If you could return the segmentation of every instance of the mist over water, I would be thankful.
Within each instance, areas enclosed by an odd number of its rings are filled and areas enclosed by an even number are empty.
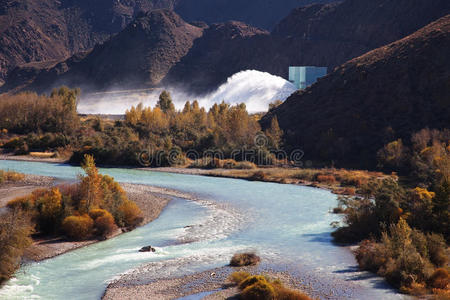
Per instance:
[[[116,93],[110,92],[102,94],[92,95],[87,95],[82,98],[78,106],[79,113],[92,114],[124,114],[127,109],[134,105],[135,106],[141,102],[146,106],[150,106],[154,107],[158,99],[160,92],[164,89],[170,91],[172,98],[177,109],[182,109],[186,101],[198,100],[199,105],[208,109],[215,103],[219,103],[224,101],[232,105],[240,103],[245,103],[248,111],[252,113],[267,111],[270,103],[276,100],[284,100],[297,90],[295,86],[284,78],[267,73],[254,70],[248,70],[239,72],[228,78],[227,82],[222,85],[215,91],[205,96],[196,96],[191,94],[187,91],[179,90],[169,86],[161,89],[149,90],[139,90]]]

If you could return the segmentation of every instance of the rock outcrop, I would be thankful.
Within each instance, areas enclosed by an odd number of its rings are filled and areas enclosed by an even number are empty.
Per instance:
[[[104,41],[111,35],[123,30],[135,17],[141,11],[147,11],[158,8],[172,8],[175,0],[161,0],[157,1],[137,0],[118,1],[108,0],[38,0],[0,0],[0,80],[4,80],[8,72],[18,65],[39,62],[46,62],[54,60],[60,61],[67,58],[76,53],[90,49],[95,45]]]
[[[90,52],[76,55],[67,60],[40,70],[27,66],[13,71],[2,89],[7,90],[21,89],[24,85],[28,89],[40,92],[44,92],[55,86],[63,84],[80,87],[86,90],[102,90],[110,88],[154,86],[158,84],[172,66],[185,56],[192,46],[194,40],[202,35],[203,29],[189,24],[185,22],[171,10],[154,10],[140,15],[121,32],[104,43],[96,46]]]

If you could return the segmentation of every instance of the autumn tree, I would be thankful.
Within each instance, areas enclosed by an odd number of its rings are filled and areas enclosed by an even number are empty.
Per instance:
[[[271,121],[271,127],[267,129],[265,133],[270,139],[272,143],[272,145],[275,149],[279,149],[281,146],[281,142],[283,134],[283,132],[280,127],[278,121],[277,117],[275,116]]]
[[[61,223],[62,213],[62,195],[58,188],[53,188],[44,192],[42,195],[38,197],[36,203],[38,211],[38,222],[39,228],[42,232],[46,233],[50,233],[56,231]]]
[[[406,150],[401,139],[392,142],[386,145],[380,150],[378,151],[377,155],[380,167],[385,168],[391,170],[398,170],[403,168],[406,157]]]
[[[9,279],[20,264],[21,258],[26,247],[30,245],[32,241],[30,237],[32,230],[32,228],[29,216],[26,212],[19,210],[11,210],[1,214],[0,223],[0,284]]]
[[[80,183],[81,201],[78,208],[81,212],[88,213],[93,207],[99,207],[102,202],[102,198],[101,183],[102,178],[97,169],[95,165],[95,161],[92,155],[85,155],[84,160],[82,164],[82,168],[87,175],[80,177]]]
[[[26,92],[15,95],[10,95],[6,94],[0,96],[0,128],[4,128],[11,132],[19,133],[44,132],[60,133],[66,135],[70,135],[78,129],[79,125],[79,118],[77,112],[77,98],[79,94],[79,90],[73,90],[66,87],[62,87],[54,90],[49,97],[42,95],[40,96],[35,93]]]

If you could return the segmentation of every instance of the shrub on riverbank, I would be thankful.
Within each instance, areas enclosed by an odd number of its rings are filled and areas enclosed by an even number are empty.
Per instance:
[[[113,216],[107,210],[101,209],[94,209],[89,212],[89,216],[94,220],[94,227],[96,235],[101,237],[105,237],[111,233],[116,229],[116,227]]]
[[[391,225],[388,232],[383,232],[381,242],[367,240],[362,242],[359,247],[355,252],[358,263],[361,269],[374,272],[384,277],[393,285],[400,288],[403,292],[414,293],[427,287],[430,289],[435,288],[445,289],[448,283],[448,273],[438,268],[445,266],[447,262],[445,257],[446,245],[444,239],[435,235],[431,234],[426,235],[417,230],[411,229],[402,217],[397,224]]]
[[[22,180],[26,177],[24,176],[26,175],[12,171],[8,171],[0,170],[0,184],[8,182],[17,182]]]
[[[74,240],[81,240],[89,238],[92,234],[94,226],[94,221],[86,214],[79,216],[70,216],[65,218],[62,223],[62,227],[64,232],[66,236]]]
[[[33,229],[28,215],[24,212],[20,210],[11,210],[1,215],[0,222],[0,284],[9,279],[17,268],[19,267],[21,257],[25,248],[31,244],[31,240],[30,235]]]
[[[448,259],[447,243],[450,236],[450,130],[441,131],[424,129],[412,136],[411,143],[405,144],[398,140],[386,145],[379,153],[380,165],[388,169],[409,174],[399,182],[391,178],[382,180],[370,180],[362,184],[356,191],[357,196],[340,196],[338,210],[344,214],[345,226],[340,228],[332,234],[337,242],[361,242],[359,248],[355,253],[361,269],[372,271],[384,277],[392,284],[405,292],[413,294],[422,294],[432,291],[443,297],[442,287],[448,283],[448,275],[438,267],[446,266]]]
[[[82,166],[86,176],[81,176],[78,184],[62,186],[49,189],[41,189],[33,191],[31,195],[14,199],[8,203],[8,207],[15,209],[20,209],[30,213],[37,229],[43,234],[64,233],[69,237],[77,240],[87,238],[94,235],[105,237],[114,230],[116,226],[134,228],[142,221],[141,212],[138,206],[128,199],[124,191],[114,179],[108,176],[104,176],[99,173],[92,156],[86,156]]]
[[[253,253],[236,253],[238,254],[234,254],[230,261],[230,266],[236,267],[254,265],[258,264],[260,261],[260,257]]]
[[[238,286],[240,291],[239,298],[245,300],[258,300],[262,299],[273,300],[311,300],[311,298],[303,293],[302,292],[285,287],[279,279],[272,280],[265,276],[259,275],[252,275],[246,272],[233,272],[229,277],[232,284]]]

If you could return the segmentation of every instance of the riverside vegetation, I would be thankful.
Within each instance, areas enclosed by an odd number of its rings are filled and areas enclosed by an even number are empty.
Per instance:
[[[143,159],[139,155],[143,149],[152,149],[145,155],[151,166],[186,166],[214,169],[209,175],[288,183],[309,183],[322,187],[331,187],[341,196],[335,212],[344,214],[344,225],[333,234],[336,241],[343,243],[361,243],[355,254],[361,268],[378,273],[404,292],[416,294],[432,292],[443,297],[448,296],[448,254],[450,187],[450,129],[432,130],[426,128],[412,135],[409,140],[393,140],[377,152],[379,170],[388,173],[346,170],[341,169],[263,168],[247,161],[243,155],[232,155],[233,149],[253,149],[266,165],[281,164],[288,165],[289,161],[279,161],[269,150],[288,148],[283,139],[283,134],[275,117],[267,130],[262,131],[259,123],[260,115],[250,115],[244,105],[230,106],[226,103],[216,104],[208,111],[199,107],[198,102],[186,103],[183,110],[176,112],[169,93],[163,91],[156,106],[152,108],[139,105],[127,111],[124,120],[113,121],[94,117],[79,117],[76,112],[76,101],[79,91],[63,87],[55,90],[47,97],[29,93],[0,96],[0,114],[1,142],[3,149],[19,154],[26,154],[32,151],[51,152],[58,156],[67,157],[74,163],[80,163],[86,154],[94,156],[98,163],[136,165]],[[91,228],[96,232],[102,232],[101,227],[95,225],[95,220],[101,212],[91,213],[85,208],[83,212],[66,220],[58,219],[65,228],[80,226]],[[224,154],[223,159],[205,158],[191,161],[186,153],[189,149],[201,154],[209,150],[219,151]],[[255,145],[254,137],[262,133],[268,138],[262,147]],[[57,191],[47,191],[40,196],[59,199]],[[17,206],[36,207],[33,201],[18,201]],[[107,224],[111,217],[104,212],[102,220]],[[117,225],[121,225],[114,211],[110,211]],[[61,199],[68,192],[62,190]]]
[[[360,247],[355,252],[358,263],[362,269],[372,271],[384,277],[392,284],[404,292],[419,295],[433,292],[437,298],[448,299],[450,295],[449,286],[450,278],[448,272],[448,244],[450,236],[450,131],[446,130],[441,131],[425,129],[413,135],[405,146],[401,140],[392,141],[378,152],[380,165],[386,169],[397,170],[402,174],[406,174],[400,182],[390,179],[370,181],[357,190],[357,196],[341,196],[338,211],[343,212],[345,216],[345,225],[332,234],[338,242],[360,242]]]
[[[18,266],[24,250],[31,242],[30,234],[37,233],[48,235],[58,235],[62,234],[73,240],[84,240],[94,238],[105,238],[119,227],[130,229],[134,228],[142,221],[141,212],[137,205],[128,199],[125,193],[117,182],[109,176],[100,174],[96,167],[92,156],[86,155],[82,164],[85,175],[80,177],[77,184],[59,186],[48,189],[40,189],[33,191],[31,195],[14,199],[7,204],[9,210],[3,214],[0,223],[0,257],[2,262],[0,270],[0,277],[1,283],[9,278]]]
[[[279,149],[282,133],[275,120],[271,128],[265,131],[268,140],[266,147],[255,147],[254,137],[262,132],[258,121],[261,116],[248,114],[244,104],[233,106],[223,103],[214,105],[208,112],[195,101],[186,103],[182,111],[176,111],[169,93],[163,91],[156,107],[152,108],[139,105],[126,112],[125,120],[110,121],[99,118],[79,118],[76,112],[76,101],[79,91],[63,87],[52,92],[49,97],[39,96],[33,93],[25,93],[12,96],[8,95],[0,96],[0,121],[2,148],[17,154],[29,154],[31,150],[35,152],[42,151],[53,152],[57,155],[70,157],[72,162],[79,163],[85,154],[93,155],[100,164],[139,165],[141,151],[150,149],[147,159],[153,166],[184,165],[187,159],[184,153],[189,150],[195,151],[201,155],[208,150],[220,151],[224,158],[231,158],[234,149],[253,149],[268,165],[275,161],[275,157],[269,152],[270,148]],[[235,160],[244,161],[243,153],[232,156]]]
[[[302,292],[285,287],[280,279],[272,279],[267,276],[259,275],[252,275],[245,271],[236,271],[230,275],[228,279],[231,283],[232,286],[237,286],[240,292],[239,295],[239,299],[246,300],[309,300],[311,298]],[[255,266],[262,260],[254,253],[235,253],[230,261],[230,266],[235,267]]]
[[[240,291],[239,298],[243,300],[310,300],[311,298],[302,292],[285,287],[281,281],[277,279],[272,279],[266,276],[258,275],[251,275],[250,273],[242,271],[231,273],[229,280],[233,285],[237,286]]]

